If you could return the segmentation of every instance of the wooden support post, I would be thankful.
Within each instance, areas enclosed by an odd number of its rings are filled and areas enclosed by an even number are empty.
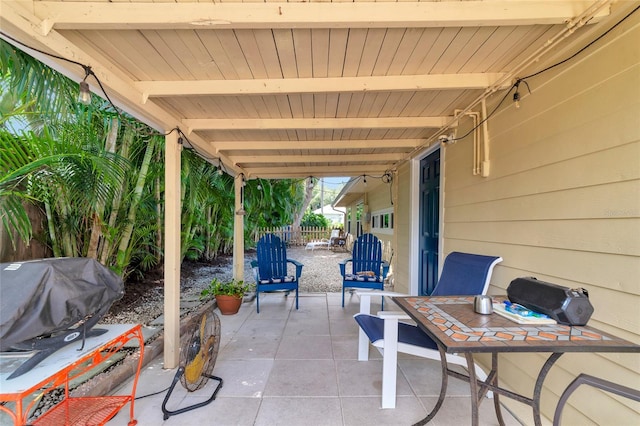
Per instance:
[[[237,280],[244,280],[244,214],[237,214],[241,211],[244,211],[244,195],[244,175],[237,175],[234,181],[235,197],[234,234],[233,257],[233,277]]]
[[[179,329],[180,313],[179,309],[180,299],[180,253],[181,241],[180,237],[181,227],[181,204],[180,187],[181,153],[182,146],[178,142],[178,135],[172,131],[165,139],[165,235],[164,258],[164,368],[169,369],[177,367],[179,361],[180,339]]]

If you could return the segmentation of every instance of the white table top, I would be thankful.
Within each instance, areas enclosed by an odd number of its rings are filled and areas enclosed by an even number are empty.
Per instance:
[[[30,389],[60,371],[70,366],[84,356],[103,346],[121,335],[129,332],[137,326],[137,324],[128,324],[106,325],[98,324],[92,329],[106,329],[107,332],[99,336],[87,338],[84,342],[84,347],[82,351],[78,351],[83,342],[81,339],[65,346],[52,354],[37,365],[30,371],[18,377],[8,380],[7,379],[17,367],[29,358],[32,353],[28,355],[18,353],[6,352],[0,354],[0,394],[20,394]]]

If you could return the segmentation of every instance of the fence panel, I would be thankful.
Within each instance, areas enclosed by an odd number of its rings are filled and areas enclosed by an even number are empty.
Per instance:
[[[329,239],[331,232],[331,228],[311,227],[304,227],[294,228],[290,226],[275,228],[258,228],[255,233],[255,240],[256,242],[263,236],[268,233],[272,233],[285,241],[290,245],[305,245],[310,242],[319,241],[325,239]]]

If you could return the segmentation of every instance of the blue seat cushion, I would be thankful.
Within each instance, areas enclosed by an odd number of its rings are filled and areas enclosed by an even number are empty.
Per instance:
[[[283,277],[274,277],[267,279],[259,279],[259,284],[271,284],[284,283],[288,283],[295,282],[296,278],[293,276],[285,276]]]
[[[385,280],[380,276],[359,275],[357,274],[345,274],[344,279],[344,281],[366,282],[382,282]]]
[[[416,326],[400,322],[398,323],[398,342],[421,347],[437,350],[437,346],[433,340]],[[364,314],[356,314],[354,318],[372,343],[384,338],[384,320],[375,316]]]

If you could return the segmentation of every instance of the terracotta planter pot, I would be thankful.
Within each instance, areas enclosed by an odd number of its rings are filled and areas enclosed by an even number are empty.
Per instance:
[[[215,298],[219,309],[222,315],[232,315],[238,312],[243,300],[242,296],[238,297],[229,295],[216,295]]]

